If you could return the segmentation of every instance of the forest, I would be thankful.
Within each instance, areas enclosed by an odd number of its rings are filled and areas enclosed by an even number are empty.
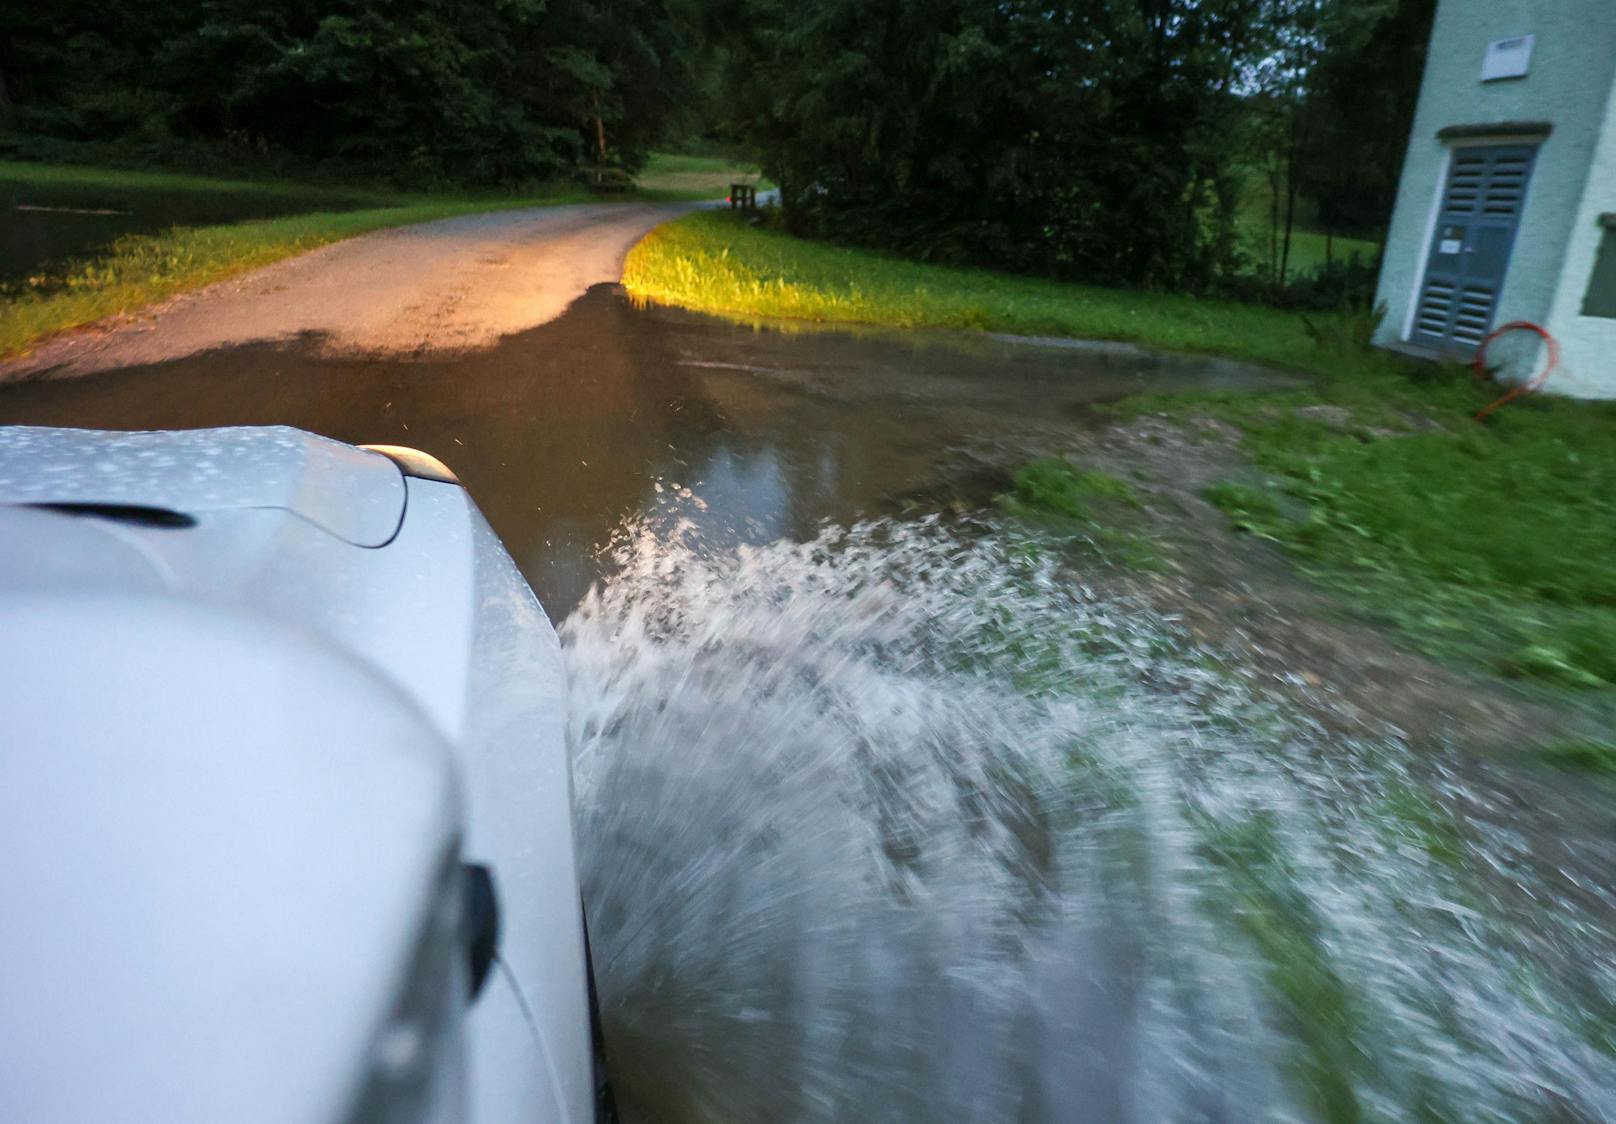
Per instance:
[[[604,143],[617,164],[636,167],[688,103],[689,59],[681,29],[663,0],[295,0],[266,4],[250,0],[94,0],[84,4],[42,5],[30,0],[3,0],[0,4],[0,104],[13,153],[55,155],[89,144],[92,152],[169,164],[247,166],[379,178],[402,184],[514,184],[555,178],[597,159]]]
[[[408,185],[513,186],[578,177],[600,164],[636,170],[655,146],[714,145],[756,160],[780,189],[782,223],[795,233],[935,261],[1097,283],[1329,303],[1364,285],[1373,263],[1334,261],[1297,279],[1291,244],[1299,230],[1376,240],[1390,213],[1435,0],[642,0],[292,0],[270,6],[245,0],[187,0],[161,5],[122,0],[55,6],[0,0],[0,155],[202,170],[241,169]]]

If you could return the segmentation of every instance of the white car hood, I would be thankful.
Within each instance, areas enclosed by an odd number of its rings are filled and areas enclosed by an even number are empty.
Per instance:
[[[132,505],[189,514],[251,508],[284,509],[357,546],[384,546],[396,533],[403,518],[406,490],[400,471],[389,458],[287,427],[243,427],[165,432],[113,432],[35,427],[0,427],[0,505]]]
[[[448,748],[404,697],[367,669],[302,632],[161,594],[58,590],[0,593],[0,672],[7,722],[0,758],[0,892],[7,914],[0,932],[0,1119],[48,1124],[113,1120],[157,1124],[322,1124],[343,1117],[364,1075],[365,1052],[391,1010],[430,896],[459,831],[459,801]]]

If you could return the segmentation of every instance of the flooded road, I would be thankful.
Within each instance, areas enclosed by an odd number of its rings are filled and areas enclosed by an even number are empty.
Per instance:
[[[1205,1121],[1306,1120],[1600,1121],[1616,1119],[1616,826],[1606,792],[1544,792],[1504,762],[1339,736],[1249,691],[1160,618],[1096,594],[1073,556],[989,503],[1010,466],[1092,422],[1092,404],[1148,387],[1263,385],[1269,377],[1231,366],[971,339],[752,331],[669,311],[635,311],[614,289],[596,287],[557,321],[455,361],[325,359],[318,340],[239,348],[73,380],[0,386],[0,421],[121,428],[285,422],[351,441],[411,444],[441,455],[462,477],[560,625],[567,654],[584,878],[615,1080],[637,1118],[665,1121]]]
[[[564,618],[596,577],[617,529],[699,484],[703,506],[688,509],[711,547],[812,536],[822,519],[897,512],[911,495],[970,471],[972,445],[992,446],[1032,433],[1056,440],[1097,403],[1148,387],[1267,385],[1283,381],[1231,363],[1153,358],[1131,349],[1026,348],[980,336],[756,332],[673,310],[636,310],[614,286],[600,284],[551,322],[470,354],[424,359],[333,357],[317,332],[287,344],[250,344],[79,377],[0,383],[0,424],[64,425],[122,429],[285,423],[353,443],[403,444],[436,454],[459,474],[556,620]]]

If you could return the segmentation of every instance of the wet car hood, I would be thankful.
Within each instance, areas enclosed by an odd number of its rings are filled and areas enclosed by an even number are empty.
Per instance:
[[[250,508],[284,509],[357,546],[378,547],[391,540],[403,519],[406,491],[399,469],[388,458],[287,427],[249,427],[162,432],[114,432],[37,427],[0,427],[0,504],[130,505],[161,508],[187,514]]]
[[[0,934],[0,1118],[10,1121],[164,1121],[176,1124],[317,1124],[343,1118],[367,1076],[371,1044],[390,1018],[461,824],[451,751],[424,715],[386,680],[317,636],[248,613],[195,603],[169,593],[61,582],[46,590],[0,583],[0,681],[6,684],[5,730],[0,760],[0,895],[8,910]],[[29,512],[43,524],[75,529],[77,520]]]

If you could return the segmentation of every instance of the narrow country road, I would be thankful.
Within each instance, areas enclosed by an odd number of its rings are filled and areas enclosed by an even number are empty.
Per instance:
[[[340,242],[171,300],[109,329],[66,333],[29,355],[0,365],[0,382],[81,375],[117,368],[166,362],[231,345],[297,339],[313,343],[327,356],[424,358],[486,348],[504,336],[550,322],[593,284],[617,281],[626,251],[651,228],[689,209],[686,205],[584,204],[488,213],[381,231]]]

